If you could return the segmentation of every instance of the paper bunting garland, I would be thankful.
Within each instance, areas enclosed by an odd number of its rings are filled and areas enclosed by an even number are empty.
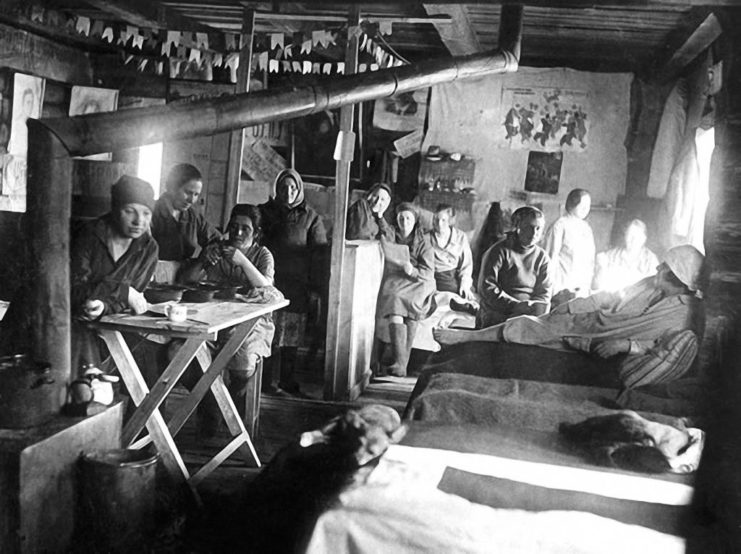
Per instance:
[[[181,71],[200,70],[202,79],[209,79],[214,67],[228,68],[231,81],[236,83],[240,46],[244,38],[241,33],[215,33],[152,29],[128,24],[116,24],[84,16],[76,16],[37,5],[26,5],[22,10],[31,21],[38,24],[66,28],[68,33],[81,35],[108,43],[120,45],[122,62],[141,72],[147,71],[162,76],[168,69],[170,77],[180,75]],[[345,63],[341,61],[329,62],[325,60],[339,57],[335,48],[343,48],[345,32],[348,39],[358,38],[362,61],[358,65],[358,71],[362,72],[401,66],[408,62],[399,57],[380,37],[390,35],[392,31],[392,21],[369,22],[364,20],[360,25],[313,30],[309,33],[299,31],[289,34],[286,41],[286,33],[260,33],[254,36],[252,67],[259,72],[328,75],[345,73]],[[338,36],[342,40],[337,44]]]

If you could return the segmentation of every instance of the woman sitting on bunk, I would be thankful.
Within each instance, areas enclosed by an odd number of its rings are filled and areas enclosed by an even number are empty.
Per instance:
[[[368,240],[379,239],[383,237],[393,241],[394,233],[393,227],[384,219],[384,215],[391,202],[391,191],[388,185],[384,183],[375,183],[368,191],[365,197],[358,200],[350,206],[348,213],[346,236],[347,240]]]
[[[401,203],[396,210],[396,229],[394,241],[383,241],[386,258],[377,309],[377,318],[388,320],[392,362],[381,369],[395,376],[405,376],[413,342],[419,321],[429,316],[434,310],[433,298],[435,291],[434,268],[434,255],[433,250],[418,224],[418,214],[416,209],[411,203]]]
[[[471,248],[466,234],[454,226],[455,222],[455,210],[452,206],[445,204],[440,204],[436,207],[433,217],[433,230],[428,234],[434,252],[436,289],[440,292],[451,292],[459,295],[465,299],[473,299],[472,257]]]

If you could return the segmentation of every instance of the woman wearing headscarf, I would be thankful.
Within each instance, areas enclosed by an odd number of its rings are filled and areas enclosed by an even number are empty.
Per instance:
[[[391,191],[388,185],[384,183],[375,183],[368,191],[365,197],[358,200],[350,206],[348,213],[346,236],[347,240],[369,240],[385,238],[393,241],[394,233],[393,227],[384,219],[384,214],[391,201]]]
[[[165,180],[166,190],[156,202],[152,220],[152,234],[159,246],[159,260],[180,262],[198,255],[201,249],[211,242],[220,238],[220,234],[216,228],[208,222],[201,212],[196,207],[196,203],[202,192],[203,182],[201,173],[194,165],[184,163],[173,166]]]
[[[277,175],[275,182],[275,197],[262,206],[263,218],[264,245],[272,252],[275,260],[275,286],[291,301],[288,307],[275,313],[276,334],[273,345],[274,349],[272,361],[280,367],[280,388],[291,393],[298,393],[298,386],[293,376],[297,355],[297,348],[302,344],[306,329],[306,322],[312,296],[316,296],[321,287],[322,266],[317,261],[322,259],[322,247],[327,245],[326,231],[320,215],[305,202],[303,181],[299,173],[292,169],[284,169]]]
[[[393,243],[384,242],[387,255],[377,307],[377,317],[387,319],[389,326],[389,333],[393,362],[384,369],[394,376],[405,376],[413,342],[419,321],[425,318],[434,310],[433,299],[435,291],[434,264],[434,252],[418,223],[418,212],[411,203],[402,203],[397,208],[395,237]],[[408,262],[397,258],[390,252],[398,250],[397,246],[406,246],[408,250]]]

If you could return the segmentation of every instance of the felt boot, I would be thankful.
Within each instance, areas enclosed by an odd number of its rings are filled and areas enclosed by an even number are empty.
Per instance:
[[[254,376],[249,376],[247,372],[241,371],[230,371],[229,376],[229,383],[228,390],[234,402],[240,417],[244,418],[246,402],[246,394],[247,384],[250,378],[254,378]]]
[[[407,334],[406,343],[406,347],[404,365],[405,374],[407,373],[409,362],[411,356],[411,352],[413,348],[414,339],[416,335],[418,326],[418,321],[414,320],[407,320],[405,325],[406,325]]]
[[[387,372],[391,375],[399,377],[406,376],[406,367],[408,359],[407,348],[407,327],[405,324],[389,323],[389,329],[391,350],[393,358],[393,363],[387,367]]]
[[[294,374],[298,353],[298,349],[295,347],[282,347],[281,350],[280,374],[279,387],[285,391],[292,394],[300,392],[298,383],[295,379]]]

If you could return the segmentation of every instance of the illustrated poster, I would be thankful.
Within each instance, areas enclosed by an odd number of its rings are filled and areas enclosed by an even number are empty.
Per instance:
[[[515,149],[525,149],[549,152],[560,151],[583,151],[587,148],[589,125],[588,93],[584,91],[541,87],[524,87],[508,88],[502,88],[501,116],[502,132],[500,146]]]

